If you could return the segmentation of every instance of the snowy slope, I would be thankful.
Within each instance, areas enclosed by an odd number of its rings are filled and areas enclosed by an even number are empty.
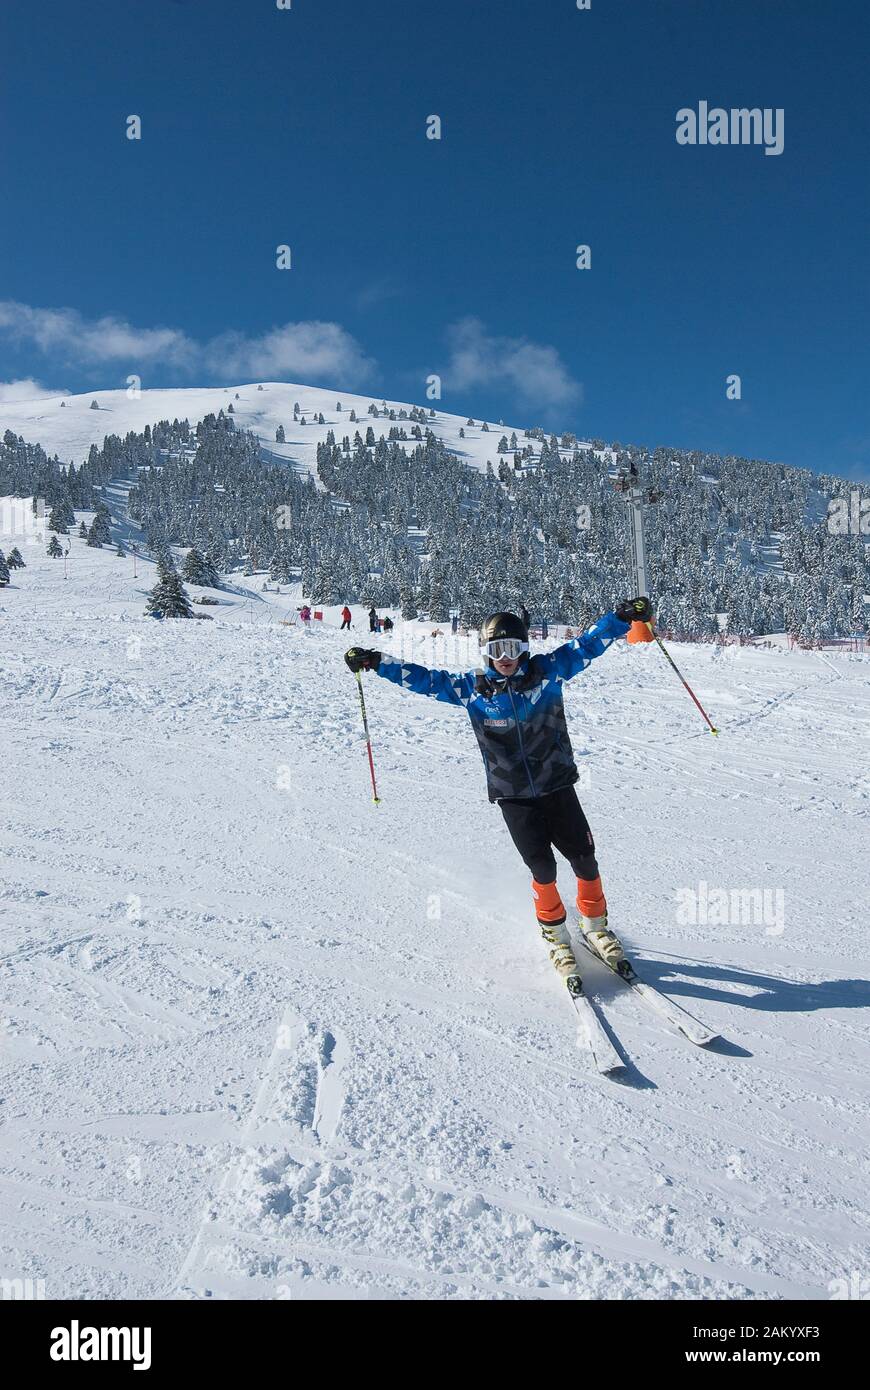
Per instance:
[[[376,437],[387,435],[393,422],[410,432],[413,422],[370,417],[367,413],[372,402],[382,408],[380,395],[357,395],[306,386],[276,382],[244,385],[228,388],[148,389],[132,399],[125,389],[43,398],[33,401],[0,402],[0,437],[8,428],[30,443],[40,443],[50,457],[56,453],[62,462],[81,462],[92,444],[102,445],[105,435],[138,432],[162,419],[188,418],[193,426],[206,415],[233,405],[236,426],[253,431],[273,454],[312,472],[316,471],[316,448],[332,428],[338,441],[359,429],[364,438],[367,425],[372,424]],[[470,427],[465,418],[441,412],[436,404],[421,400],[415,404],[437,412],[427,425],[462,461],[484,469],[487,461],[498,462],[497,446],[502,434],[515,430],[522,444],[522,427],[489,422],[489,432],[483,432],[480,418]],[[308,424],[294,423],[293,406],[297,401]],[[414,403],[386,401],[388,408],[410,410]],[[278,425],[285,427],[285,445],[274,442]],[[324,425],[311,422],[313,415],[324,414]],[[351,409],[357,413],[358,423],[349,422]],[[98,401],[98,410],[91,409],[92,400]]]
[[[368,679],[366,687],[383,805],[372,807],[355,685],[340,658],[347,642],[334,623],[310,634],[280,624],[296,596],[261,594],[261,579],[240,581],[208,622],[158,623],[141,616],[153,572],[72,539],[71,578],[34,548],[0,600],[5,829],[0,845],[2,1104],[0,1108],[0,1270],[46,1280],[46,1297],[459,1298],[829,1297],[829,1283],[866,1263],[868,953],[864,925],[868,816],[866,659],[743,649],[677,648],[677,655],[723,732],[713,740],[656,650],[615,647],[566,688],[567,709],[615,924],[662,987],[723,1034],[722,1046],[702,1052],[656,1023],[614,979],[593,980],[629,1065],[621,1082],[591,1075],[576,1044],[572,1012],[535,931],[526,873],[485,793],[480,757],[463,713]],[[784,927],[680,923],[674,895],[700,885],[784,890]],[[393,645],[431,663],[464,666],[474,654],[399,628]]]

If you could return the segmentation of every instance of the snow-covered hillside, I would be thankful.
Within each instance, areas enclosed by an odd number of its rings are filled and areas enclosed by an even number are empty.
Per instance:
[[[265,566],[289,580],[292,567],[316,602],[352,599],[442,615],[455,607],[475,626],[495,603],[525,604],[536,618],[575,624],[613,602],[629,580],[625,499],[610,484],[633,469],[646,499],[647,579],[662,627],[684,637],[709,638],[724,614],[734,636],[783,631],[814,645],[865,631],[870,549],[857,528],[858,492],[843,479],[748,459],[575,438],[571,431],[547,437],[542,429],[483,421],[301,385],[268,383],[197,390],[147,390],[133,397],[122,391],[6,403],[0,411],[0,544],[4,540],[3,497],[43,495],[61,512],[98,506],[104,486],[128,484],[130,513],[153,551],[166,539],[200,548],[222,572]],[[825,523],[835,504],[840,521],[848,510],[850,533]]]
[[[591,1074],[576,1041],[572,1009],[536,932],[526,874],[486,793],[479,754],[463,712],[412,696],[370,676],[366,688],[382,805],[372,806],[355,684],[340,658],[348,642],[330,610],[321,629],[282,626],[297,597],[262,593],[262,577],[234,580],[207,622],[158,623],[142,615],[154,570],[73,539],[69,578],[35,546],[0,597],[5,829],[0,845],[2,945],[1,1269],[46,1281],[46,1297],[819,1298],[866,1262],[867,1108],[867,659],[739,648],[677,647],[675,654],[723,732],[714,740],[656,649],[616,646],[566,688],[566,706],[614,922],[653,981],[720,1032],[724,1041],[702,1052],[655,1021],[616,980],[588,971],[627,1062],[621,1080]],[[676,902],[717,888],[767,890],[778,910],[765,921],[688,922]],[[475,654],[399,622],[392,647],[438,665],[465,667]],[[111,427],[110,415],[82,409],[80,445]],[[173,392],[160,415],[198,414],[187,392]],[[52,434],[17,420],[11,427],[53,448]]]
[[[379,395],[358,395],[309,386],[270,382],[226,388],[148,389],[132,397],[123,389],[0,403],[0,437],[8,429],[32,443],[40,443],[49,455],[57,454],[62,462],[81,462],[92,444],[101,445],[106,435],[140,431],[162,419],[189,419],[192,424],[232,404],[237,428],[251,430],[273,454],[310,471],[316,471],[316,447],[332,429],[338,439],[372,423],[368,413],[370,404],[383,405]],[[497,461],[497,446],[502,433],[514,430],[520,437],[524,427],[477,419],[469,426],[466,418],[442,412],[439,404],[421,400],[416,405],[437,414],[427,422],[434,434],[464,462],[485,468],[487,461]],[[410,411],[414,404],[386,400],[387,409]],[[293,408],[297,402],[307,423],[294,422]],[[279,425],[285,429],[285,444],[278,444],[274,438]],[[388,431],[390,421],[378,420],[376,434]],[[356,412],[358,424],[350,423],[351,410]],[[321,412],[325,423],[317,424]],[[95,399],[99,408],[90,408]]]

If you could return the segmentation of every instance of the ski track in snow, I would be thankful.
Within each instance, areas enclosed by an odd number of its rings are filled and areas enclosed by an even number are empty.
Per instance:
[[[566,687],[566,706],[615,925],[653,982],[726,1040],[702,1052],[666,1028],[603,969],[583,967],[629,1065],[617,1081],[591,1073],[575,1041],[576,1020],[536,933],[525,871],[485,793],[480,758],[464,713],[369,680],[366,687],[382,805],[373,809],[355,689],[340,658],[347,640],[332,627],[307,634],[278,622],[295,598],[238,589],[211,623],[156,624],[141,615],[150,572],[74,541],[70,582],[38,552],[4,595],[0,687],[8,814],[1,845],[0,1274],[45,1278],[48,1298],[827,1298],[829,1282],[867,1263],[867,953],[863,929],[867,837],[867,660],[748,650],[679,647],[677,658],[723,732],[713,740],[657,652],[616,647]],[[785,929],[678,921],[674,893],[700,884],[785,890]],[[418,659],[432,661],[432,640],[419,641]],[[572,878],[559,866],[566,903]]]

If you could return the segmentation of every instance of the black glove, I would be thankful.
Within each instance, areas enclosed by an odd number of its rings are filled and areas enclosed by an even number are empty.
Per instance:
[[[629,623],[636,621],[649,622],[653,617],[653,610],[649,599],[644,596],[640,596],[621,602],[614,610],[617,617],[622,621]]]
[[[345,653],[345,661],[352,672],[356,673],[362,670],[378,670],[381,658],[381,652],[374,650],[353,647]]]

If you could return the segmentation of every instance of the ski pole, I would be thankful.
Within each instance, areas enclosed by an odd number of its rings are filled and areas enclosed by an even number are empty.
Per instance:
[[[365,735],[373,790],[373,800],[375,805],[381,805],[377,791],[371,743],[367,718],[361,675],[357,670],[356,675],[358,686],[361,713]]]
[[[681,673],[679,669],[653,627],[653,623],[649,621],[647,625],[652,636],[704,718],[713,734],[718,735],[719,731],[712,723],[690,686]]]

